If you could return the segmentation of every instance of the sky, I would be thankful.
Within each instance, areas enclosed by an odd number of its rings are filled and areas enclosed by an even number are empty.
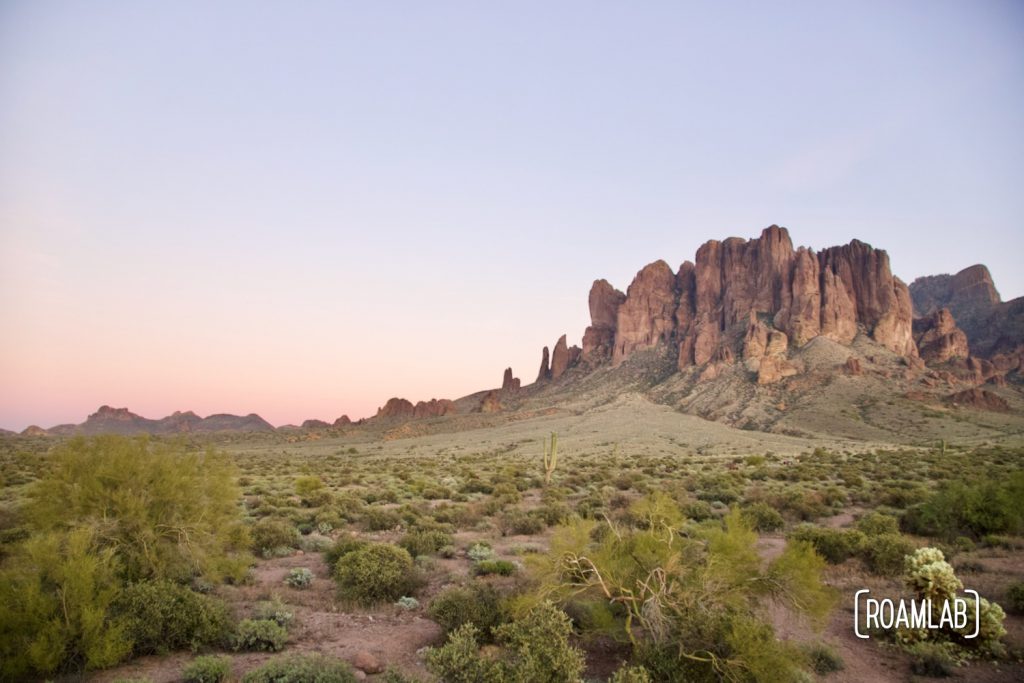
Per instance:
[[[79,422],[104,403],[156,418],[175,411],[259,413],[274,424],[370,415],[391,396],[453,398],[498,385],[507,365],[527,384],[536,377],[541,349],[565,333],[577,344],[588,321],[587,296],[592,280],[604,277],[623,291],[641,266],[660,258],[677,267],[708,239],[755,236],[770,223],[788,227],[795,243],[821,249],[857,238],[889,251],[894,272],[904,280],[986,263],[1004,300],[1024,295],[1024,191],[1024,3],[1007,2],[476,2],[4,1],[0,16],[0,428]]]

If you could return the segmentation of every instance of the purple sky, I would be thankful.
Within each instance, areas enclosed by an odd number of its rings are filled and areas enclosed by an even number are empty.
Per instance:
[[[7,2],[0,8],[0,428],[79,421],[104,402],[156,417],[175,411],[259,413],[274,423],[370,414],[389,397],[453,397],[499,384],[504,366],[532,382],[543,346],[565,332],[577,344],[587,321],[586,295],[593,279],[605,276],[622,290],[642,265],[661,257],[678,266],[706,239],[754,235],[771,222],[789,227],[795,243],[820,248],[858,238],[889,250],[895,272],[905,280],[986,262],[1005,300],[1023,294],[1024,4],[1015,2],[702,3],[520,2],[516,3]]]

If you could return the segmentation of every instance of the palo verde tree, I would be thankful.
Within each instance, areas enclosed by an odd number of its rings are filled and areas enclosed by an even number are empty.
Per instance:
[[[790,542],[783,554],[765,567],[755,550],[756,535],[735,509],[720,524],[698,525],[686,521],[673,500],[660,493],[636,501],[626,522],[575,520],[556,531],[549,552],[529,559],[538,588],[533,599],[549,599],[570,609],[584,632],[617,636],[631,643],[635,656],[657,680],[677,681],[712,680],[742,681],[781,680],[800,677],[801,655],[795,646],[778,641],[762,611],[767,602],[776,601],[813,620],[822,620],[835,601],[831,592],[821,581],[822,560],[807,543]]]
[[[140,438],[107,436],[90,439],[75,439],[57,447],[49,456],[47,471],[31,490],[22,514],[31,535],[12,549],[0,567],[0,679],[18,680],[65,671],[102,668],[116,663],[131,653],[137,637],[127,610],[116,608],[131,583],[135,589],[154,580],[186,581],[200,575],[209,579],[240,578],[249,565],[247,536],[238,505],[240,496],[229,459],[212,451],[192,452],[183,443],[163,444]],[[187,633],[184,638],[196,638],[203,634]]]
[[[187,450],[183,443],[156,443],[145,437],[102,436],[90,439],[76,438],[53,451],[51,470],[31,491],[25,514],[29,526],[39,531],[58,531],[86,525],[94,530],[99,548],[112,550],[119,563],[122,578],[128,581],[163,578],[183,581],[199,574],[215,580],[225,578],[241,579],[249,563],[247,530],[241,520],[240,495],[232,463],[223,455],[211,449],[201,452]]]

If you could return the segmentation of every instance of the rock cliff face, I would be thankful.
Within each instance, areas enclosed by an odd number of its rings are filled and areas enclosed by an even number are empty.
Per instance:
[[[1003,303],[987,268],[983,265],[973,265],[953,275],[945,274],[918,278],[910,285],[915,311],[920,316],[929,316],[941,309],[948,309],[966,335],[972,353],[991,360],[1004,368],[1018,367],[1024,354],[1024,296]]]
[[[922,359],[929,362],[943,363],[956,358],[968,359],[970,353],[967,335],[957,325],[948,308],[942,308],[935,311],[930,315],[915,320],[913,326],[915,339]]]
[[[756,239],[733,238],[709,241],[698,249],[694,262],[685,262],[676,272],[664,261],[655,261],[639,271],[624,295],[602,279],[593,284],[589,298],[591,322],[583,337],[582,361],[591,366],[608,361],[617,366],[635,352],[661,346],[677,353],[679,369],[731,362],[740,356],[761,383],[770,383],[800,371],[786,359],[790,347],[800,347],[820,335],[847,345],[861,332],[898,355],[915,358],[919,355],[912,328],[913,312],[909,288],[892,274],[887,253],[859,241],[817,252],[803,247],[795,250],[787,230],[771,225]],[[560,339],[549,370],[545,351],[539,380],[562,373],[565,339]],[[710,379],[717,373],[706,370],[701,375]]]

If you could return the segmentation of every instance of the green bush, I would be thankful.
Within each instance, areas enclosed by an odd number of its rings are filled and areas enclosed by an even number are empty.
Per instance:
[[[277,652],[284,648],[288,637],[287,630],[274,620],[270,619],[246,619],[239,623],[236,636],[235,646],[236,650],[253,651],[262,651]]]
[[[858,519],[856,526],[857,529],[869,537],[878,536],[886,534],[899,534],[899,522],[895,517],[874,511]]]
[[[1024,614],[1024,582],[1017,582],[1010,585],[1007,592],[1007,603],[1011,610],[1019,614]]]
[[[791,533],[789,537],[794,540],[809,542],[820,555],[831,564],[838,564],[860,553],[866,543],[866,538],[862,532],[854,530],[845,530],[826,528],[804,523]]]
[[[429,529],[425,530],[416,530],[408,532],[399,540],[398,545],[408,551],[413,557],[435,553],[445,546],[451,545],[454,541],[452,535],[444,531],[436,529]]]
[[[1017,534],[1024,531],[1024,473],[1018,472],[1003,479],[970,483],[948,482],[923,502],[909,509],[902,519],[903,528],[912,533],[951,540],[958,536],[982,537],[988,534]]]
[[[956,665],[956,660],[951,652],[951,643],[920,642],[909,647],[908,652],[912,655],[911,669],[914,674],[929,677],[949,677],[953,675]]]
[[[185,667],[182,673],[184,683],[223,683],[229,679],[232,667],[230,658],[226,656],[207,655],[198,657]]]
[[[292,610],[280,600],[280,598],[275,596],[272,600],[258,603],[253,611],[253,618],[259,620],[269,619],[274,621],[287,630],[294,619],[294,614]]]
[[[470,623],[474,625],[484,640],[489,641],[493,635],[493,629],[502,623],[505,617],[499,595],[492,585],[479,581],[474,581],[466,586],[448,588],[435,597],[428,609],[428,615],[444,629],[447,635],[465,624]]]
[[[545,523],[540,517],[532,515],[523,511],[516,510],[511,512],[503,514],[498,521],[498,527],[503,535],[531,535],[539,533],[544,529]]]
[[[608,679],[608,683],[654,683],[650,673],[642,666],[632,666],[624,665],[614,672],[612,676]]]
[[[527,613],[522,619],[504,624],[495,629],[495,638],[500,649],[494,658],[484,657],[479,653],[478,640],[479,632],[473,624],[466,623],[451,633],[444,647],[429,650],[427,656],[428,668],[441,679],[449,683],[561,683],[580,680],[585,664],[583,654],[569,642],[571,623],[564,613],[548,603],[542,603]]]
[[[393,602],[400,597],[414,593],[418,583],[418,578],[414,568],[413,559],[405,549],[389,544],[372,544],[344,555],[338,560],[335,571],[340,597],[366,605],[370,605],[381,602]]]
[[[309,588],[313,581],[313,573],[308,568],[302,567],[291,569],[284,580],[286,584],[294,588],[301,589]]]
[[[513,562],[506,560],[484,560],[475,564],[474,569],[477,575],[484,575],[497,574],[503,576],[509,576],[516,572],[517,567]]]
[[[370,544],[367,541],[359,539],[352,534],[344,533],[338,537],[333,546],[324,553],[324,558],[327,565],[332,574],[335,570],[338,561],[342,556],[365,547]]]
[[[842,670],[845,666],[843,659],[833,648],[823,643],[807,645],[803,649],[805,655],[813,671],[819,675],[824,675]]]
[[[870,539],[863,548],[863,556],[870,570],[875,574],[890,576],[899,574],[904,570],[904,559],[914,551],[914,545],[897,533],[885,533]]]
[[[338,659],[320,654],[304,655],[294,654],[274,658],[243,676],[242,683],[354,683],[358,680],[347,663]]]
[[[784,520],[779,512],[765,503],[757,502],[742,509],[742,514],[744,519],[751,528],[757,531],[766,532],[781,529],[784,525]]]
[[[114,613],[121,617],[126,627],[126,633],[133,643],[133,652],[137,655],[162,653],[184,648],[195,650],[205,647],[217,647],[227,645],[231,638],[233,622],[229,608],[219,599],[197,593],[187,587],[164,580],[142,582],[126,587],[113,604]]]
[[[273,551],[278,548],[293,548],[298,546],[299,540],[299,533],[295,526],[289,521],[281,519],[263,518],[253,525],[251,532],[253,549],[258,553],[264,554]]]

